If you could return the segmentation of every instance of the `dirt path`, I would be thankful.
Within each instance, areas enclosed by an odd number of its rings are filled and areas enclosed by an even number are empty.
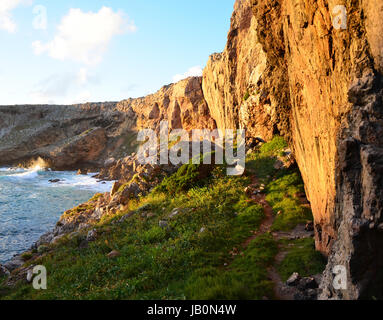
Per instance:
[[[262,222],[257,232],[246,240],[243,244],[243,248],[246,249],[252,241],[258,237],[267,233],[271,231],[271,228],[275,220],[275,218],[272,207],[270,205],[266,200],[266,195],[263,193],[259,193],[255,194],[251,194],[251,199],[262,206],[265,214],[265,218]],[[268,270],[268,275],[270,279],[274,284],[274,294],[276,299],[281,300],[293,300],[293,294],[290,292],[286,292],[284,283],[278,273],[275,267],[271,266]],[[278,264],[282,262],[286,255],[286,252],[282,251],[279,246],[279,251],[275,258],[274,264]],[[260,186],[259,180],[253,175],[251,185],[249,186],[250,190],[256,186]],[[278,240],[278,236],[276,234],[272,234],[275,240]]]
[[[257,194],[259,195],[254,195],[251,197],[253,201],[263,206],[264,211],[265,215],[265,219],[262,222],[257,232],[246,240],[243,245],[244,248],[247,248],[250,243],[255,239],[261,235],[262,235],[270,231],[275,219],[272,208],[271,207],[267,202],[265,199],[267,197],[263,194]]]
[[[295,290],[291,288],[291,289],[285,285],[275,267],[276,266],[271,266],[268,271],[268,275],[274,284],[274,295],[277,300],[294,300],[294,298]],[[287,253],[286,251],[281,251],[281,249],[279,246],[279,251],[275,258],[275,265],[277,265],[283,261]]]

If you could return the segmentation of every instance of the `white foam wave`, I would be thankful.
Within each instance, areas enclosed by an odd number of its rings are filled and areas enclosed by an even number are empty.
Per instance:
[[[17,184],[18,179],[19,180],[43,187],[51,188],[64,187],[70,187],[75,189],[86,190],[97,192],[109,192],[111,189],[114,181],[100,181],[94,178],[90,175],[79,175],[75,172],[61,172],[49,170],[40,166],[36,166],[30,169],[10,168],[4,168],[8,179],[14,180]],[[50,180],[58,180],[58,182],[50,182]]]
[[[103,182],[91,177],[92,176],[85,176],[75,175],[71,176],[67,175],[66,176],[62,178],[59,182],[55,183],[51,183],[49,184],[53,187],[57,187],[61,186],[61,187],[65,186],[69,187],[73,187],[81,189],[90,190],[100,192],[108,192],[112,189],[113,182],[107,181],[108,182]]]
[[[33,179],[37,178],[40,171],[43,171],[43,168],[39,166],[36,166],[30,169],[25,172],[12,175],[13,178],[28,179]]]
[[[1,169],[0,167],[0,172],[25,172],[26,170],[27,169],[12,167],[2,167]]]
[[[8,168],[7,171],[10,172],[25,172],[27,169],[16,167],[11,167],[13,168]]]

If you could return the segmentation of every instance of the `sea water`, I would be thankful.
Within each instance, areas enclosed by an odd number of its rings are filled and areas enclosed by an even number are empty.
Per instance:
[[[38,240],[41,235],[53,229],[56,223],[63,212],[89,200],[96,193],[110,191],[112,182],[100,182],[89,175],[77,175],[76,172],[58,172],[46,170],[38,166],[31,169],[0,168],[0,264],[5,262],[12,258],[13,256],[29,249],[34,242]],[[55,184],[48,181],[57,179],[61,180]]]

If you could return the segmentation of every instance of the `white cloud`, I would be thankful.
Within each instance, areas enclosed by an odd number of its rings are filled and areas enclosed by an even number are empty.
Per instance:
[[[80,85],[83,85],[87,83],[88,81],[88,70],[85,68],[81,68],[78,73],[77,76],[77,80]]]
[[[189,77],[197,77],[202,76],[203,72],[202,68],[200,66],[197,66],[190,68],[188,71],[183,74],[178,74],[173,77],[173,82],[178,82]]]
[[[122,34],[126,32],[135,32],[137,28],[134,23],[127,18],[122,11],[114,12],[111,8],[103,7],[97,13],[91,12],[84,12],[80,9],[70,9],[69,13],[63,18],[59,26],[56,34],[52,41],[45,43],[38,41],[33,42],[34,53],[38,55],[47,52],[50,57],[60,60],[72,60],[90,65],[100,63],[111,39],[116,35]]]
[[[35,104],[72,104],[90,101],[92,95],[91,94],[88,88],[90,84],[97,84],[99,81],[95,75],[89,74],[88,69],[82,68],[76,73],[54,74],[40,82],[36,85],[34,90],[30,94],[31,102]]]
[[[22,4],[31,4],[33,0],[0,0],[0,30],[4,30],[13,33],[15,32],[17,27],[16,24],[13,19],[11,12],[17,7]]]

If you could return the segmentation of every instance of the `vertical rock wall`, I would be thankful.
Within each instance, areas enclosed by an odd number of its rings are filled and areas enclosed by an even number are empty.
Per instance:
[[[383,239],[382,203],[383,199],[383,122],[382,83],[383,57],[383,25],[381,21],[383,2],[378,0],[237,0],[225,51],[211,57],[204,72],[202,87],[212,115],[219,128],[245,126],[248,130],[248,135],[269,139],[274,133],[280,133],[288,139],[293,149],[304,180],[308,197],[311,202],[315,220],[317,249],[330,257],[323,285],[324,291],[323,298],[341,298],[352,299],[382,294],[381,283],[383,254],[380,249]],[[341,291],[334,290],[332,284],[333,276],[332,272],[335,265],[345,266],[348,273],[348,289]],[[334,19],[342,12],[333,10],[338,5],[345,5],[347,13],[347,26],[345,30],[335,28]]]

